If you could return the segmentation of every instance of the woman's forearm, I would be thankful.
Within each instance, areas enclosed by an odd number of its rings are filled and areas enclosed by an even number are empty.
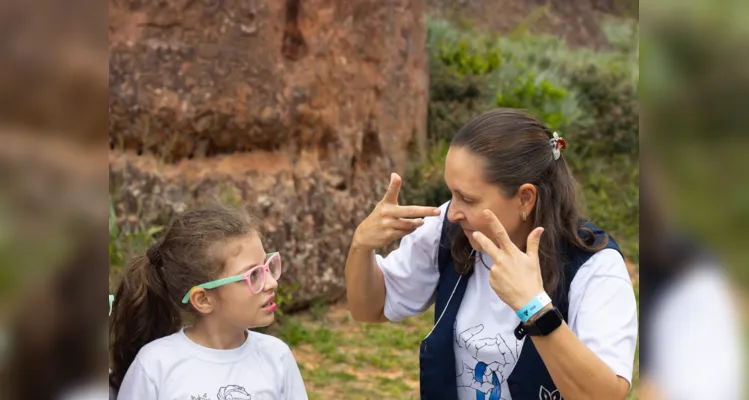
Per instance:
[[[563,398],[568,400],[587,399],[625,399],[629,390],[629,385],[624,378],[619,377],[594,353],[579,340],[564,322],[560,327],[547,336],[532,336],[533,343]]]
[[[384,322],[388,320],[384,317],[385,289],[384,277],[376,262],[374,250],[357,246],[355,239],[350,248],[345,268],[345,274],[348,306],[354,320],[361,322]]]
[[[400,177],[393,173],[386,194],[366,219],[361,222],[354,233],[345,268],[345,274],[348,305],[353,318],[361,322],[387,322],[384,313],[385,295],[386,291],[383,274],[376,262],[374,249],[383,247],[411,233],[424,224],[424,217],[440,215],[440,209],[433,207],[411,206],[398,206],[398,193],[402,182]]]

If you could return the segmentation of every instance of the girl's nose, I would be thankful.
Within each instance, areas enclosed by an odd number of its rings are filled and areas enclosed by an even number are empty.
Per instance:
[[[273,278],[273,277],[270,273],[266,273],[266,280],[264,290],[269,291],[273,291],[277,289],[278,285],[278,284],[277,280]]]

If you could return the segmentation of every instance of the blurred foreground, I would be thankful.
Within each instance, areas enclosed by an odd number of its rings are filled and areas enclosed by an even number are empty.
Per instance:
[[[106,389],[107,343],[105,303],[107,268],[107,169],[107,100],[106,3],[88,1],[10,1],[0,3],[0,25],[3,31],[3,40],[0,46],[0,191],[0,366],[3,380],[0,384],[0,399],[63,399],[105,398]]]
[[[652,1],[642,5],[641,69],[642,143],[640,291],[642,399],[744,399],[746,346],[746,302],[749,285],[749,256],[746,246],[749,215],[749,181],[744,177],[749,168],[749,124],[743,112],[749,104],[749,70],[745,67],[749,52],[749,32],[746,28],[747,3],[695,1]]]

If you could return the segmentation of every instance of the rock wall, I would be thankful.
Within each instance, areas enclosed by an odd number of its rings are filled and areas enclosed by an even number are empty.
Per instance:
[[[427,6],[431,14],[461,24],[466,24],[481,30],[505,33],[525,31],[548,34],[563,38],[569,45],[600,50],[607,48],[609,44],[601,25],[601,20],[604,15],[612,15],[638,18],[639,2],[635,0],[560,0],[556,1],[542,0],[429,0]]]
[[[360,1],[324,0],[176,0],[152,2],[110,0],[110,187],[119,215],[137,214],[159,223],[172,213],[214,197],[227,201],[247,202],[256,206],[262,219],[266,249],[280,251],[285,258],[286,271],[282,284],[299,284],[291,308],[301,307],[319,298],[330,299],[343,295],[345,254],[354,229],[383,194],[391,171],[404,172],[408,146],[424,146],[428,84],[424,0],[370,0]]]

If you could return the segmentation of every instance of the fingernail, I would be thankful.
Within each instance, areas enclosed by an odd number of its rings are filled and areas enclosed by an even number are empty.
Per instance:
[[[434,215],[439,215],[441,212],[442,211],[438,208],[433,211]]]
[[[486,217],[490,217],[491,215],[491,214],[490,210],[486,209],[488,210],[484,210],[483,213]]]

